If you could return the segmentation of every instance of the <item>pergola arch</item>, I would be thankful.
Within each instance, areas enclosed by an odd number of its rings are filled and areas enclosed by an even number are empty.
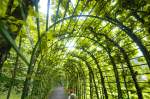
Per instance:
[[[38,97],[36,99],[44,98],[45,96],[52,87],[58,87],[59,84],[65,88],[73,87],[76,89],[75,92],[79,97],[81,99],[91,99],[116,98],[120,99],[127,98],[135,98],[142,99],[150,96],[147,96],[149,84],[150,56],[148,41],[150,36],[149,37],[148,14],[149,2],[145,0],[144,5],[141,0],[136,2],[134,0],[131,5],[127,2],[125,0],[121,2],[117,0],[78,0],[48,0],[47,5],[47,14],[43,15],[39,12],[38,4],[38,0],[28,2],[28,0],[21,0],[15,9],[13,2],[16,0],[9,0],[6,15],[0,18],[0,39],[0,45],[7,47],[5,52],[9,51],[11,47],[15,50],[12,51],[17,57],[15,67],[17,68],[19,58],[23,59],[20,63],[24,62],[26,66],[24,66],[25,70],[19,71],[24,73],[22,87],[21,99]],[[12,84],[9,88],[7,98],[9,99],[11,92],[11,88],[15,86],[13,81],[17,78],[16,74],[17,70],[14,68],[12,76]],[[1,70],[3,70],[3,64],[7,55],[1,51],[0,54],[0,64]],[[9,23],[17,23],[18,30],[14,33],[15,28],[9,30],[11,26],[6,21],[13,21]],[[35,10],[35,15],[29,15],[33,14],[31,10]],[[12,15],[16,22],[11,19]],[[7,15],[11,18],[7,20]],[[24,24],[29,22],[33,24]],[[25,42],[21,41],[22,37]],[[21,42],[23,45],[20,49]],[[26,28],[21,29],[22,26]],[[19,40],[19,47],[17,46]],[[8,71],[12,69],[9,67]],[[20,40],[16,37],[19,36]],[[25,22],[26,18],[28,22]],[[0,50],[3,50],[2,46]],[[68,83],[65,85],[65,81]],[[78,95],[82,93],[82,96]],[[8,57],[8,59],[13,60]],[[15,36],[15,39],[12,37]],[[27,15],[29,19],[28,21]]]
[[[115,46],[120,50],[123,55],[124,58],[128,65],[128,67],[133,78],[134,83],[137,90],[137,93],[139,96],[140,99],[142,97],[139,86],[138,85],[137,81],[135,77],[134,72],[128,58],[128,56],[124,50],[124,49],[119,46],[116,42],[112,40],[104,34],[101,35],[103,36],[108,40],[110,41],[108,42],[112,42],[114,45]],[[101,46],[108,52],[108,49],[103,46],[103,45],[98,42],[100,40],[97,40],[97,41],[91,38],[85,37],[86,38],[87,38],[97,43]],[[81,37],[79,36],[71,36],[72,38],[77,37]],[[85,36],[80,36],[83,37]],[[66,37],[69,38],[71,37]],[[63,39],[65,39],[64,37]],[[98,36],[97,35],[97,37],[98,37]],[[62,39],[61,38],[61,40],[62,40]],[[111,57],[111,56],[110,55],[110,57]],[[117,68],[116,67],[116,69],[117,69]]]
[[[120,47],[115,41],[112,40],[104,34],[102,34],[102,36],[104,36],[106,39],[109,40],[109,42],[112,42],[121,52],[123,54],[124,58],[128,65],[132,76],[132,75],[134,83],[135,82],[135,85],[138,93],[141,93],[141,92],[138,92],[139,91],[139,88],[135,77],[134,72],[131,65],[130,65],[129,59],[128,59],[128,55],[126,53],[123,48]],[[84,36],[81,36],[81,37],[84,37]],[[73,37],[75,37],[74,35]],[[78,36],[79,38],[80,36]],[[96,40],[95,42],[97,42]],[[70,37],[67,37],[70,38]],[[89,38],[92,39],[92,38]],[[101,35],[101,34],[100,34]],[[87,38],[88,38],[88,37]],[[65,39],[65,38],[64,38]]]
[[[97,92],[95,92],[97,96],[97,99],[100,99],[98,92],[97,86],[95,80],[94,74],[91,67],[87,61],[83,58],[76,55],[72,55],[71,53],[71,56],[78,58],[85,62],[86,65],[89,71],[89,75],[90,85],[92,84],[92,80],[93,79],[95,90]],[[91,89],[91,86],[90,88],[90,98],[93,99],[92,97],[92,93],[93,93]],[[90,77],[92,76],[92,78]]]
[[[83,80],[83,84],[81,83],[83,85],[83,88],[81,88],[81,90],[83,90],[83,93],[82,93],[82,91],[81,91],[81,93],[80,93],[84,97],[84,99],[86,99],[86,76],[85,76],[85,70],[82,68],[82,66],[80,62],[78,62],[79,60],[78,61],[74,59],[69,59],[69,61],[71,61],[73,63],[76,64],[76,67],[79,70],[81,69],[81,71],[83,76],[81,77],[79,76],[80,79]],[[80,74],[79,74],[80,75]],[[73,83],[73,82],[72,83]],[[82,86],[81,86],[82,87]],[[80,89],[79,90],[80,90]],[[83,95],[82,94],[83,94]]]
[[[112,18],[108,16],[105,18],[97,16],[89,15],[75,15],[73,16],[66,17],[62,19],[60,19],[60,20],[55,22],[55,23],[50,26],[49,26],[48,30],[49,30],[55,26],[56,24],[60,24],[59,23],[72,18],[75,17],[84,17],[95,18],[101,20],[107,21],[111,23],[112,24],[116,25],[118,27],[128,35],[137,45],[139,47],[145,58],[150,69],[150,58],[148,57],[150,57],[149,53],[147,49],[142,43],[140,39],[133,33],[131,29],[130,29],[124,25],[119,21]],[[41,36],[39,40],[37,41],[36,45],[38,45],[41,41],[41,40],[47,32],[44,32]],[[37,47],[33,48],[36,49],[36,48]]]

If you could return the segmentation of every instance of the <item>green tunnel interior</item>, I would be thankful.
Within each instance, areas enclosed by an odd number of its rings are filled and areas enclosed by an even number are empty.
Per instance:
[[[11,72],[15,72],[16,76],[10,97],[16,92],[17,88],[20,95],[23,93],[25,86],[25,81],[28,81],[28,87],[27,94],[23,96],[32,99],[44,99],[52,89],[58,86],[64,86],[65,90],[73,89],[79,99],[150,99],[150,29],[149,25],[150,13],[149,15],[150,2],[145,0],[90,0],[48,0],[47,6],[49,10],[46,15],[37,10],[41,7],[29,8],[29,14],[25,24],[25,21],[21,30],[18,34],[15,40],[8,31],[5,31],[3,25],[0,25],[0,32],[5,32],[0,37],[1,38],[5,38],[6,41],[10,43],[12,47],[2,70],[1,79],[10,78],[13,76]],[[1,87],[2,86],[8,85],[4,91],[6,94],[10,87],[11,80],[2,81]],[[18,70],[14,69],[14,65],[18,65]],[[0,45],[2,45],[3,40],[0,40]],[[20,60],[17,63],[16,60]],[[145,2],[145,4],[141,3]]]

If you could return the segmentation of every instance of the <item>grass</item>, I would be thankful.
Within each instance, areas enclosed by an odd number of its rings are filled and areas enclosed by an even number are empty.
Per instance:
[[[21,95],[22,94],[18,94],[14,91],[12,91],[10,98],[11,99],[20,99]],[[0,99],[6,99],[7,95],[7,92],[3,93],[5,92],[0,92]]]

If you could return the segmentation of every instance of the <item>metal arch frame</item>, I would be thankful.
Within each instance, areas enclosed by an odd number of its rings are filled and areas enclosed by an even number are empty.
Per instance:
[[[141,93],[137,84],[136,81],[134,73],[134,70],[133,70],[128,57],[124,49],[119,46],[119,44],[118,44],[112,40],[104,34],[98,34],[104,36],[105,36],[105,39],[106,37],[109,41],[113,42],[114,45],[119,48],[119,49],[123,54],[124,58],[127,63],[129,68],[132,75],[133,81],[134,81],[136,85],[135,85],[137,90],[137,94],[138,93]],[[139,91],[140,92],[138,92],[138,91]],[[141,97],[141,96],[140,95],[140,97]]]
[[[95,92],[97,96],[97,99],[100,99],[98,92],[97,86],[95,80],[94,74],[92,69],[90,65],[84,58],[77,55],[75,55],[71,54],[72,57],[75,57],[85,62],[86,67],[87,66],[89,73],[89,79],[91,84],[92,84],[91,80],[93,80],[95,89],[96,92]],[[90,89],[90,93],[91,99],[93,99],[92,96],[91,87]],[[92,75],[92,79],[91,77]]]
[[[139,97],[142,97],[142,95],[140,95],[141,91],[140,93],[140,88],[138,86],[136,82],[136,79],[134,74],[134,70],[133,70],[128,57],[124,49],[120,47],[117,43],[113,41],[113,44],[114,42],[114,46],[115,44],[123,54],[124,56],[124,58],[127,63],[129,68],[132,75],[133,80],[135,83],[135,87],[136,85],[137,92],[139,95]],[[110,41],[112,41],[110,38],[109,38],[104,34],[99,34],[105,36],[105,38],[106,38]]]
[[[95,85],[95,89],[98,89],[96,88],[97,85]],[[93,79],[95,83],[95,79]],[[90,64],[88,63],[89,65],[88,66],[90,66]],[[73,62],[75,62],[74,59]],[[91,71],[93,72],[91,68]],[[93,73],[93,75],[95,74]],[[86,64],[87,65],[87,63]],[[98,99],[100,99],[98,98]],[[77,62],[78,63],[78,62]],[[88,68],[89,69],[89,68]],[[99,97],[99,96],[98,96]]]
[[[66,17],[62,19],[51,25],[48,29],[49,30],[54,26],[57,24],[59,24],[59,23],[72,18],[77,17],[86,17],[95,18],[101,20],[107,21],[115,25],[125,32],[136,44],[140,49],[142,52],[146,60],[149,67],[150,69],[150,61],[149,57],[150,57],[149,53],[146,48],[142,43],[140,39],[127,27],[124,25],[119,21],[111,18],[107,16],[107,18],[103,18],[98,16],[88,15],[76,15],[72,16]],[[47,32],[45,32],[41,35],[40,40],[39,38],[37,42],[36,45],[41,42],[41,40]]]
[[[94,55],[90,52],[83,48],[83,52],[84,50],[87,54],[88,52],[88,56],[89,54],[94,61],[99,71],[101,79],[101,83],[103,90],[103,94],[104,94],[106,99],[108,99],[108,97],[107,90],[105,86],[105,82],[101,68],[100,67],[102,66],[100,66],[98,61]]]
[[[97,16],[87,15],[79,15],[81,16],[75,15],[77,16],[72,16],[64,18],[58,21],[49,27],[48,30],[54,26],[55,25],[65,20],[75,17],[84,17],[97,18],[98,19],[107,21],[113,24],[114,24],[119,27],[119,28],[125,32],[126,32],[126,33],[137,45],[138,46],[139,46],[145,58],[147,62],[148,66],[150,66],[149,63],[149,57],[146,57],[150,55],[149,54],[145,54],[143,53],[147,53],[147,50],[141,42],[140,40],[137,40],[139,38],[136,38],[136,39],[136,41],[134,37],[136,37],[136,36],[135,34],[133,37],[133,32],[127,27],[122,24],[122,23],[117,21],[118,22],[117,24],[115,23],[116,21],[117,20],[113,21],[115,20],[111,19],[112,20],[103,18]],[[45,34],[47,33],[45,32],[40,38],[36,44],[37,46],[41,41],[41,39],[44,35]],[[36,49],[36,48],[37,47],[33,48]],[[130,31],[130,36],[129,34]],[[131,35],[132,33],[132,37]],[[22,56],[21,57],[22,59]]]
[[[120,85],[120,81],[118,73],[116,73],[117,70],[116,65],[112,57],[110,52],[109,52],[107,48],[102,45],[101,44],[99,45],[103,46],[104,50],[105,48],[108,55],[111,60],[111,62],[115,71],[113,72],[117,74],[114,75],[116,75],[115,79],[116,77],[116,82],[118,90],[117,90],[118,92],[118,98],[121,98],[122,96],[123,95],[119,96],[120,94],[119,95],[120,91],[119,90],[121,90]],[[79,56],[78,55],[78,57],[79,57]],[[119,82],[118,83],[118,81],[119,81]]]
[[[105,38],[109,40],[109,42],[112,42],[120,51],[123,55],[124,57],[125,62],[126,60],[127,65],[130,70],[130,72],[132,76],[134,82],[137,92],[137,94],[139,97],[141,99],[140,97],[142,97],[141,93],[142,94],[139,89],[140,89],[138,85],[137,81],[135,77],[134,70],[133,70],[128,57],[124,49],[119,46],[119,44],[112,40],[104,34],[100,34],[98,35],[105,36]],[[87,38],[98,43],[100,43],[95,40],[91,38],[87,37],[84,38]],[[77,36],[73,36],[71,37],[75,37]],[[80,36],[83,37],[85,36]],[[97,37],[99,36],[94,36]],[[78,37],[80,37],[79,35]],[[68,38],[70,38],[69,36]],[[64,37],[64,39],[65,39],[65,38]],[[104,46],[103,45],[103,47],[104,47]],[[106,51],[106,48],[105,49]]]
[[[144,45],[142,44],[142,42],[140,42],[140,40],[133,40],[137,45],[139,45],[140,49],[142,50],[144,56],[144,55],[149,67],[150,67],[149,63],[150,64],[149,56],[150,56],[149,53],[147,50],[146,47],[144,47]],[[110,22],[111,21],[113,23],[114,22],[115,25],[116,23],[119,24],[118,26],[120,26],[120,25],[118,21],[114,20],[107,16],[105,17],[108,18]],[[126,28],[126,30],[125,31],[127,31],[127,32],[132,32],[132,31],[128,31],[129,28]],[[124,27],[121,27],[124,30],[125,29]],[[131,37],[132,38],[135,39],[136,36],[135,37]],[[33,57],[35,53],[33,53]],[[32,67],[32,63],[31,63],[31,67]],[[29,67],[30,67],[30,64]],[[115,23],[115,22],[117,22]],[[111,19],[111,20],[110,19]],[[137,38],[138,39],[138,38]],[[137,42],[137,43],[136,43]],[[36,59],[36,58],[35,59]],[[32,59],[31,59],[32,60]]]
[[[67,20],[74,17],[86,17],[95,18],[100,20],[104,20],[116,25],[117,26],[122,30],[125,32],[126,32],[126,33],[132,40],[133,39],[134,42],[139,46],[146,60],[149,67],[150,67],[150,62],[148,61],[150,61],[149,57],[150,55],[145,53],[148,53],[146,48],[145,48],[143,44],[142,45],[140,40],[138,40],[138,41],[132,38],[135,37],[137,36],[134,34],[133,33],[129,28],[125,26],[120,22],[113,19],[110,19],[110,17],[104,18],[98,16],[88,15],[75,15],[73,16],[67,17],[60,20],[55,23],[48,28],[49,31],[53,26],[54,26],[59,23],[65,20]],[[33,53],[36,49],[37,51],[37,48],[41,41],[44,36],[47,32],[44,32],[41,36],[36,43],[35,47],[33,49]],[[24,60],[26,60],[24,56],[23,58],[23,56],[19,54],[20,57]],[[18,50],[16,47],[16,46],[13,45],[14,48],[17,52]],[[24,62],[27,63],[28,66],[30,64],[28,62]],[[11,37],[6,37],[8,39]],[[6,32],[5,30],[4,34]],[[140,44],[141,45],[138,44],[139,42]],[[2,31],[4,31],[3,29]],[[140,47],[141,46],[143,47]]]
[[[118,48],[123,55],[123,57],[125,61],[126,62],[131,74],[132,78],[134,82],[137,93],[139,99],[142,99],[143,98],[141,90],[137,82],[136,75],[135,76],[135,71],[133,69],[128,56],[124,48],[123,48],[116,42],[110,38],[105,34],[100,33],[96,33],[97,32],[91,31],[95,33],[95,37],[99,40],[100,38],[99,39],[98,34],[100,36],[104,36],[106,40],[107,39],[110,43],[111,41],[114,45],[115,46]]]
[[[69,61],[70,61],[74,63],[74,65],[76,65],[76,67],[79,70],[81,69],[81,71],[83,74],[82,78],[80,77],[80,74],[79,71],[77,72],[79,76],[80,79],[78,79],[82,81],[83,80],[84,83],[84,87],[83,88],[84,88],[84,94],[83,97],[84,97],[84,99],[86,99],[85,97],[87,96],[85,94],[87,93],[85,91],[86,90],[86,79],[85,79],[86,77],[84,73],[84,69],[81,67],[81,64],[75,60],[73,59],[69,59]],[[79,64],[79,67],[78,67],[78,65],[75,64]],[[67,71],[69,71],[69,69]],[[81,89],[82,90],[82,88]],[[78,90],[76,89],[76,90]],[[79,69],[78,68],[79,68]],[[83,79],[82,79],[83,78]],[[81,86],[82,87],[82,86]],[[82,91],[81,92],[82,92]]]
[[[82,70],[80,71],[82,71],[84,76],[83,76],[84,88],[83,86],[84,90],[83,88],[84,93],[83,97],[85,98],[83,99],[86,99],[86,77],[84,72],[85,72],[83,68],[82,67],[80,62],[76,62],[78,61],[74,59],[69,59],[69,61],[71,61],[75,63],[75,65],[78,64],[80,64],[76,66],[81,66],[78,68]],[[82,79],[81,78],[81,80],[82,80]]]

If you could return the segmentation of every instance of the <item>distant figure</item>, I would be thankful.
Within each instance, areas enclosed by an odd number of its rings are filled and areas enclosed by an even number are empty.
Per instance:
[[[48,99],[67,99],[67,93],[66,95],[65,91],[63,87],[60,87],[56,88],[52,91],[48,97]]]
[[[76,97],[75,92],[74,94],[72,90],[71,89],[70,94],[68,98],[69,99],[76,99]]]

